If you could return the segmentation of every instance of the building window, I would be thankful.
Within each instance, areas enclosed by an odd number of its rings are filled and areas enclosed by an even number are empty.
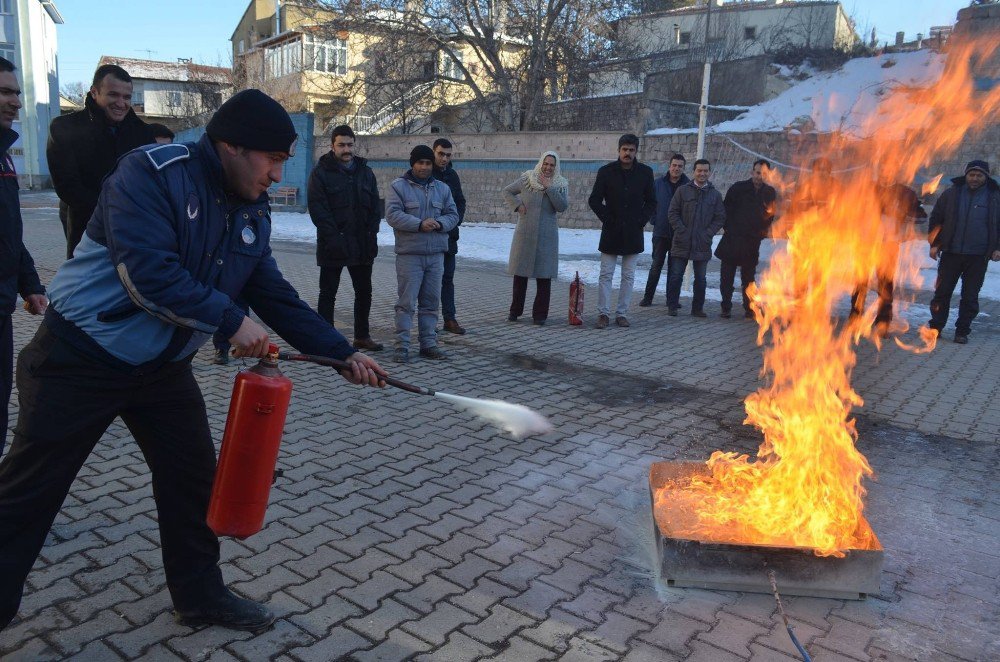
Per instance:
[[[309,69],[316,71],[327,72],[345,76],[347,72],[347,59],[348,55],[347,40],[338,38],[330,39],[321,39],[308,34],[305,38],[305,60]]]
[[[245,52],[245,40],[241,39],[238,43],[238,54],[241,55]]]
[[[14,62],[15,56],[15,49],[13,44],[7,43],[0,43],[0,57],[3,57],[12,62]]]
[[[691,41],[691,31],[682,31],[679,35],[679,45],[690,45]]]
[[[457,49],[453,51],[455,57],[443,51],[440,52],[439,67],[439,72],[441,76],[454,79],[463,80],[465,77],[460,65],[464,62],[464,55],[462,51]]]
[[[744,28],[744,39],[751,41],[757,39],[757,32],[755,26],[749,26]]]
[[[13,15],[13,4],[14,0],[0,0],[0,15]]]
[[[144,105],[144,90],[142,82],[134,81],[133,79],[133,88],[131,101],[131,105],[140,107]]]
[[[169,108],[180,108],[182,104],[182,95],[180,91],[175,90],[167,91],[166,98],[166,103]]]
[[[278,78],[285,75],[302,71],[302,44],[298,39],[288,42],[267,48],[265,53],[266,71],[272,78]]]

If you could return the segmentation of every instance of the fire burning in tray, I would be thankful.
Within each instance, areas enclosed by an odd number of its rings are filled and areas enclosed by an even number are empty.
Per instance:
[[[918,330],[920,340],[911,346],[897,337],[908,329],[898,313],[890,329],[873,327],[878,302],[869,302],[862,315],[840,322],[834,308],[875,274],[894,275],[897,308],[905,303],[902,293],[920,288],[919,261],[898,246],[917,237],[913,227],[884,221],[877,178],[907,184],[954,153],[964,141],[975,140],[975,128],[1000,110],[1000,89],[976,93],[972,70],[996,49],[997,43],[965,41],[950,48],[940,81],[926,89],[897,89],[883,99],[876,114],[866,120],[863,137],[838,134],[821,136],[817,145],[799,164],[803,170],[785,179],[773,172],[772,182],[788,205],[775,225],[775,236],[787,237],[786,249],[776,252],[751,297],[759,325],[758,344],[764,346],[763,387],[745,399],[746,423],[760,429],[765,437],[755,457],[717,450],[709,457],[706,474],[693,473],[654,488],[654,515],[662,533],[693,540],[812,549],[817,556],[844,557],[846,551],[874,549],[877,543],[863,516],[865,489],[862,481],[874,473],[866,458],[856,447],[857,434],[851,411],[864,403],[850,384],[858,342],[868,338],[878,345],[888,332],[902,348],[924,353],[933,350],[937,334],[925,327]],[[827,159],[835,171],[829,174],[817,158]]]

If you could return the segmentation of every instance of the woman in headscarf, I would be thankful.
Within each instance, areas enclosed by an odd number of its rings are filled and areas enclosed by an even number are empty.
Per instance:
[[[536,294],[532,310],[533,324],[543,325],[548,315],[552,279],[558,276],[558,229],[556,214],[568,208],[568,181],[561,175],[559,156],[554,152],[548,151],[543,154],[534,168],[523,173],[519,178],[504,189],[504,198],[507,205],[520,215],[513,237],[508,268],[508,273],[513,276],[513,297],[508,318],[512,323],[523,314],[528,278],[536,278]]]

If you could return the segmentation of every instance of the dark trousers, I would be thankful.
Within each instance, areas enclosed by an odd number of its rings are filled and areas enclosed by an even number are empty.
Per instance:
[[[751,261],[739,262],[722,260],[720,268],[720,291],[722,300],[721,307],[723,311],[731,311],[734,291],[734,285],[737,268],[740,272],[743,310],[750,311],[750,301],[747,291],[748,286],[755,281],[756,269],[759,261],[755,259]]]
[[[0,314],[0,401],[2,405],[0,409],[0,455],[2,455],[5,445],[8,426],[8,409],[13,383],[13,345],[12,316]]]
[[[351,278],[354,294],[354,336],[355,340],[370,338],[369,318],[372,301],[372,265],[357,265],[346,267]],[[321,267],[320,271],[319,292],[317,311],[321,317],[334,324],[334,312],[336,297],[339,288],[342,271],[344,267]]]
[[[878,297],[878,308],[875,320],[876,324],[891,322],[893,316],[892,311],[893,301],[894,283],[892,279],[884,276],[876,276],[876,289]],[[852,308],[851,315],[856,316],[862,314],[865,308],[867,293],[870,285],[866,283],[856,288],[852,295],[851,302]]]
[[[955,324],[956,333],[966,335],[970,332],[972,322],[979,312],[978,296],[985,279],[989,258],[979,255],[963,255],[944,252],[940,258],[934,296],[930,304],[931,318],[929,326],[940,331],[945,327],[948,319],[951,297],[960,278],[962,282],[961,295],[958,318]]]
[[[456,320],[455,290],[454,287],[454,276],[456,268],[456,254],[445,253],[444,258],[444,270],[442,278],[441,297],[442,316],[445,321],[452,321]]]
[[[532,320],[543,321],[547,319],[549,310],[551,290],[551,279],[538,278],[536,282],[536,291],[532,311]],[[510,310],[510,314],[516,317],[520,317],[524,311],[527,287],[529,278],[520,276],[513,276],[513,295]]]
[[[668,261],[667,306],[672,309],[680,309],[679,298],[684,273],[689,259],[671,255]],[[708,260],[692,260],[694,274],[692,312],[703,311],[706,293]]]
[[[671,240],[666,237],[654,237],[652,241],[652,262],[648,276],[643,299],[645,301],[651,302],[655,295],[655,293],[670,246]]]
[[[19,354],[16,374],[20,410],[12,445],[0,466],[0,629],[7,625],[17,613],[26,579],[76,475],[109,425],[119,416],[131,432],[151,471],[153,495],[156,502],[166,582],[177,609],[193,609],[223,589],[219,560],[219,541],[205,522],[215,469],[215,455],[203,400],[188,361],[175,362],[142,377],[116,371],[82,355],[49,332],[43,323],[34,339]]]

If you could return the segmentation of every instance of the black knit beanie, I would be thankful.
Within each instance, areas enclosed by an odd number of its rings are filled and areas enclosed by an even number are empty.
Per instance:
[[[418,145],[411,150],[409,162],[411,167],[418,161],[423,160],[430,160],[433,164],[435,156],[433,151],[428,145]]]
[[[990,176],[990,168],[988,162],[984,160],[971,160],[966,166],[965,171],[966,175],[970,170],[978,170],[988,177]]]
[[[258,89],[247,89],[236,94],[224,103],[215,113],[205,129],[211,139],[254,150],[270,152],[283,152],[293,155],[297,135],[289,115],[279,103]]]

